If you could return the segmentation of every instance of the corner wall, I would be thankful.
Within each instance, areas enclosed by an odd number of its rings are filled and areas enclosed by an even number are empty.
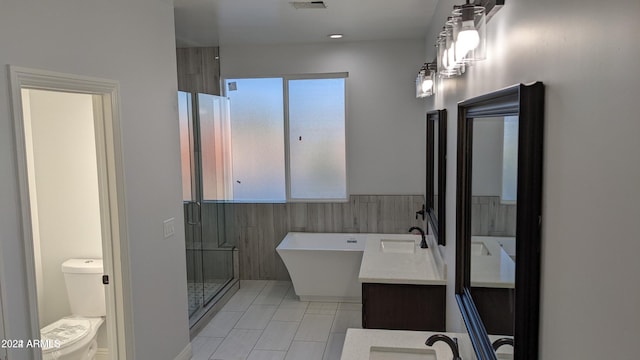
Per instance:
[[[447,178],[449,184],[456,184],[456,102],[517,83],[544,81],[546,94],[543,199],[540,359],[563,359],[636,358],[640,318],[640,283],[636,280],[640,270],[637,220],[640,216],[640,169],[638,165],[640,124],[637,114],[640,73],[636,70],[640,51],[637,35],[640,31],[640,3],[636,0],[595,1],[507,0],[505,5],[488,23],[488,60],[478,64],[457,80],[446,80],[438,94],[426,102],[426,109],[447,108],[449,113]],[[455,268],[455,185],[446,190],[448,246],[443,249],[450,270]],[[426,40],[429,50],[456,0],[441,0]],[[448,327],[451,331],[464,330],[456,306],[449,306]],[[449,277],[448,304],[454,304],[454,277]],[[615,334],[615,345],[603,346],[602,339],[605,334]],[[427,59],[434,59],[435,52],[427,51]]]
[[[163,239],[162,220],[169,218],[182,219],[179,137],[178,133],[176,64],[172,1],[166,0],[114,1],[76,0],[49,2],[26,0],[3,0],[0,13],[0,129],[0,222],[1,269],[5,327],[4,337],[12,339],[29,339],[27,293],[25,285],[25,259],[20,217],[20,206],[13,122],[9,89],[7,64],[19,66],[117,80],[120,84],[120,99],[125,181],[129,262],[132,288],[126,299],[132,308],[133,331],[126,340],[135,348],[132,358],[140,360],[153,359],[174,359],[189,343],[187,309],[184,231],[182,222],[176,221],[175,237]],[[17,360],[30,358],[28,350],[16,350],[9,353],[10,358]]]

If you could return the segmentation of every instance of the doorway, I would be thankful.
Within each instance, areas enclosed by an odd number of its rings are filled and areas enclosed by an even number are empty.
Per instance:
[[[39,346],[33,346],[33,359],[40,359],[58,355],[64,351],[59,342],[50,341],[47,330],[58,331],[55,325],[84,327],[88,330],[74,335],[93,338],[86,346],[87,353],[99,360],[127,358],[131,351],[125,345],[125,299],[123,292],[126,269],[122,267],[121,257],[125,236],[124,199],[117,101],[118,84],[110,81],[22,68],[10,67],[22,209],[22,217],[29,295],[31,339],[43,340]],[[86,294],[105,300],[105,310],[91,310],[86,319],[73,319],[73,325],[57,322],[72,317],[71,302],[63,272],[79,266],[70,266],[69,259],[82,259],[81,264],[99,265],[92,270],[87,267],[80,271],[96,271],[97,290]]]

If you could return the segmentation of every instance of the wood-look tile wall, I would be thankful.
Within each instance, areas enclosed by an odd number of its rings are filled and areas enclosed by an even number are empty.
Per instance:
[[[472,196],[472,225],[471,234],[478,236],[515,236],[516,224],[516,204],[502,204],[499,196]]]
[[[216,216],[219,220],[221,216],[225,218],[227,243],[235,243],[239,250],[240,279],[260,279],[289,280],[288,272],[275,249],[288,232],[297,231],[301,232],[356,233],[406,233],[411,226],[420,226],[424,228],[424,221],[420,218],[416,220],[416,211],[420,210],[425,201],[423,195],[352,195],[348,202],[336,203],[325,203],[223,204],[224,213]],[[220,204],[206,204],[202,206],[217,206],[217,212],[221,210]]]
[[[196,48],[176,48],[178,79],[178,90],[193,93],[202,93],[214,95],[221,95],[220,86],[220,72],[219,51],[219,47],[200,47]]]

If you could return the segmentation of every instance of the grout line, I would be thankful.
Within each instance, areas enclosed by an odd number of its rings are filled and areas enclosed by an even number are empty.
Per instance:
[[[329,350],[328,348],[332,333],[331,330],[334,326],[337,320],[338,309],[340,306],[338,301],[338,306],[331,316],[333,317],[331,327],[326,341],[315,341],[299,340],[299,342],[303,342],[324,343],[325,345],[323,349],[322,358],[324,360],[325,356]],[[288,355],[292,345],[295,341],[295,336],[301,325],[305,315],[307,315],[306,311],[311,303],[312,302],[307,302],[307,307],[305,307],[303,317],[300,321],[287,321],[290,322],[296,322],[297,324],[293,337],[288,347],[285,352],[285,359]],[[274,321],[273,318],[275,314],[286,297],[286,295],[282,297],[278,305],[274,305],[276,309],[269,319],[269,322]],[[270,304],[254,304],[255,301],[260,293],[269,283],[268,281],[260,290],[256,296],[252,301],[250,305],[272,305]],[[233,330],[238,321],[243,317],[248,309],[247,310],[241,311],[234,311],[242,313],[231,329]],[[258,336],[258,340],[261,338],[269,324],[263,329],[253,329],[256,330],[260,330],[260,335]],[[250,355],[252,351],[260,350],[255,348],[258,342],[257,340],[249,352]],[[218,347],[226,340],[229,335],[230,331],[222,340],[218,346]],[[302,303],[299,298],[292,299]],[[292,285],[287,289],[287,293],[292,286]],[[330,315],[328,314],[315,314],[318,315]],[[278,321],[279,322],[288,322],[286,321]]]

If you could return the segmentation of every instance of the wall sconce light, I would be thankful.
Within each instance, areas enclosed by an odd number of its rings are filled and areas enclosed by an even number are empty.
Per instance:
[[[443,31],[441,31],[437,40],[437,45],[438,53],[437,57],[438,61],[438,75],[442,78],[448,78],[461,75],[464,71],[464,64],[456,62],[455,55],[455,43],[453,40],[453,33],[452,22],[448,20],[448,24],[443,27]]]
[[[464,5],[454,8],[451,19],[453,31],[453,37],[455,44],[455,56],[456,62],[463,63],[469,63],[486,59],[486,23],[485,8],[482,6],[477,6],[468,2]]]
[[[473,2],[466,0],[466,4],[454,6],[451,16],[447,20],[436,41],[437,53],[436,61],[430,64],[434,71],[433,78],[450,78],[462,75],[472,63],[486,59],[486,23],[504,4],[504,0],[477,0]],[[421,96],[417,78],[416,83],[416,97],[424,97],[432,94]],[[425,66],[419,72],[418,79]]]
[[[416,80],[416,98],[423,98],[434,94],[435,83],[437,78],[435,70],[435,64],[431,63],[424,63],[424,64],[418,73]]]

